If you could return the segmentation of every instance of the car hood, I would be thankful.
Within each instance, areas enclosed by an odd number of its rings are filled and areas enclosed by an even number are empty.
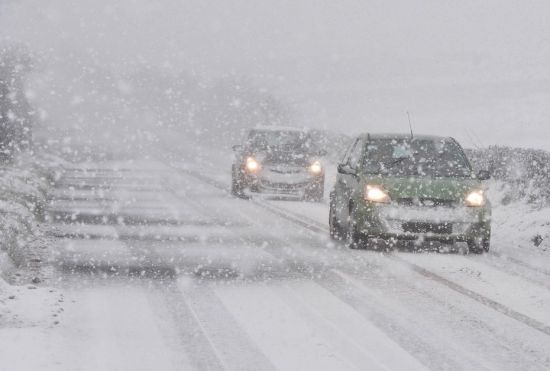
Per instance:
[[[312,157],[310,154],[302,152],[296,151],[271,150],[270,151],[255,152],[254,155],[262,164],[267,165],[280,165],[303,166],[307,166],[310,164]]]
[[[392,200],[421,200],[426,199],[456,202],[463,200],[468,192],[481,188],[481,182],[475,179],[467,178],[440,178],[418,177],[384,177],[382,178],[370,178],[366,181],[370,184],[376,184],[382,186],[389,194]]]

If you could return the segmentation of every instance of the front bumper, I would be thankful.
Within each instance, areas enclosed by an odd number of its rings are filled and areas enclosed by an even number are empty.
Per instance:
[[[305,170],[300,172],[288,173],[276,173],[268,170],[264,170],[257,174],[246,174],[246,183],[252,192],[298,196],[302,196],[309,192],[312,192],[323,187],[324,179],[324,174],[312,174]]]
[[[489,206],[480,208],[468,207],[438,207],[404,206],[367,203],[358,212],[356,218],[357,232],[370,238],[376,238],[388,240],[419,241],[437,241],[445,243],[466,242],[481,238],[490,238],[490,222],[491,214]]]

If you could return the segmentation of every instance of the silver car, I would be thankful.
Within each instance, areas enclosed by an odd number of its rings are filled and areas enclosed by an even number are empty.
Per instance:
[[[314,144],[309,133],[305,130],[289,127],[267,126],[251,129],[244,144],[234,146],[235,160],[232,166],[232,194],[239,197],[243,197],[246,190],[257,193],[292,196],[307,200],[320,202],[323,198],[324,192],[325,171],[321,158],[325,153]]]

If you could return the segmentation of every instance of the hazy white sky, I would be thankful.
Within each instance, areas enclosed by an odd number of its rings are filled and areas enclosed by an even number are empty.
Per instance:
[[[0,37],[27,42],[32,48],[45,51],[53,64],[63,65],[64,54],[74,51],[84,54],[113,69],[126,69],[142,62],[168,69],[192,71],[203,78],[213,78],[230,73],[250,76],[295,104],[303,115],[299,118],[310,125],[356,131],[402,131],[405,110],[410,110],[420,131],[454,135],[463,140],[490,143],[507,143],[550,148],[541,138],[548,134],[550,87],[550,2],[517,0],[417,0],[262,1],[256,0],[181,0],[149,1],[145,0],[13,1],[0,0]]]
[[[473,1],[427,0],[362,1],[358,0],[322,1],[309,0],[277,1],[240,0],[227,1],[197,0],[169,0],[152,2],[144,0],[101,0],[59,1],[23,0],[6,4],[2,13],[3,33],[23,38],[38,46],[58,49],[73,47],[94,51],[102,61],[115,63],[128,62],[129,58],[140,57],[157,64],[167,63],[176,67],[193,68],[203,74],[218,74],[230,71],[286,77],[304,73],[310,68],[320,77],[330,77],[333,68],[337,66],[335,73],[344,73],[347,66],[376,68],[381,74],[372,72],[373,78],[384,79],[387,72],[393,77],[396,71],[391,70],[398,61],[415,61],[419,63],[402,70],[399,76],[424,71],[428,67],[435,67],[439,75],[447,69],[455,73],[474,73],[476,68],[495,75],[499,73],[483,63],[498,63],[499,70],[510,68],[507,72],[514,77],[531,77],[540,72],[535,66],[550,59],[550,4],[546,1],[496,0]],[[432,66],[429,62],[438,62],[439,66]]]

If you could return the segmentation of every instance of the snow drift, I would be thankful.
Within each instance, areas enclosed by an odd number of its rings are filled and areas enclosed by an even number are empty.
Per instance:
[[[9,259],[17,266],[29,265],[34,262],[42,261],[41,252],[45,246],[43,242],[43,235],[40,225],[44,218],[44,213],[47,200],[47,192],[52,180],[51,169],[55,167],[55,160],[47,155],[19,156],[17,161],[10,165],[1,167],[0,173],[0,258],[5,261],[0,266],[0,274],[5,274],[1,267],[10,265],[4,260]]]

